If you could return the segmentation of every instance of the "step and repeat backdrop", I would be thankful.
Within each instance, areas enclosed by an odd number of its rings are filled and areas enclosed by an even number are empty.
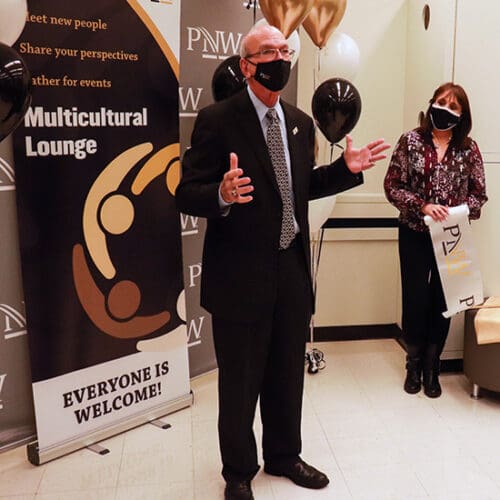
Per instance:
[[[0,319],[0,450],[17,445],[35,434],[32,397],[28,343],[24,302],[21,284],[21,273],[19,257],[15,184],[15,176],[11,161],[7,159],[6,151],[3,147],[0,151]]]

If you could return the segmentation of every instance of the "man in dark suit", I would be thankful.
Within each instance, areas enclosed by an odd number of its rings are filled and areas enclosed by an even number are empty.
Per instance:
[[[183,176],[175,194],[180,212],[208,218],[204,247],[201,298],[202,305],[212,314],[214,341],[219,371],[219,435],[226,499],[253,499],[250,482],[259,469],[253,426],[256,406],[259,396],[263,433],[264,472],[287,477],[297,484],[309,488],[323,488],[329,483],[327,476],[301,460],[301,419],[305,346],[314,302],[310,270],[308,203],[310,199],[337,193],[363,183],[362,172],[384,157],[381,153],[389,147],[381,138],[360,149],[353,149],[350,137],[342,158],[327,166],[314,169],[315,132],[313,122],[306,114],[278,98],[288,78],[291,52],[282,33],[269,25],[252,29],[242,42],[240,67],[247,81],[247,88],[226,100],[201,110],[196,120],[191,143],[183,158]]]

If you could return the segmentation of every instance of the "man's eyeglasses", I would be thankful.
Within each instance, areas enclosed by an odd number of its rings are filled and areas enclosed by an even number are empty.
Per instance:
[[[288,60],[297,52],[293,49],[285,48],[280,49],[274,48],[267,48],[255,53],[246,55],[245,59],[246,58],[258,56],[263,60],[270,61],[276,59],[279,52],[284,60]]]

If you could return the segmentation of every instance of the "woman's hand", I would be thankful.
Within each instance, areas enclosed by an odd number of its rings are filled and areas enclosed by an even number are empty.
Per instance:
[[[436,204],[429,203],[423,206],[421,210],[425,215],[429,215],[435,222],[440,222],[445,221],[448,215],[448,207]]]

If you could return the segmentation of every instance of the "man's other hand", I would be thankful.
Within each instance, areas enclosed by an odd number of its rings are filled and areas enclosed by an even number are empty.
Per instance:
[[[374,166],[376,162],[386,158],[386,155],[381,153],[391,147],[386,143],[384,139],[378,139],[361,148],[353,148],[352,139],[349,135],[346,135],[346,148],[343,155],[346,163],[349,169],[352,173],[358,173]]]
[[[226,203],[239,203],[241,204],[251,202],[253,198],[250,194],[254,189],[251,183],[250,177],[243,177],[243,170],[238,167],[238,156],[233,151],[230,155],[230,168],[224,175],[223,179],[220,186],[220,192],[223,199]]]

